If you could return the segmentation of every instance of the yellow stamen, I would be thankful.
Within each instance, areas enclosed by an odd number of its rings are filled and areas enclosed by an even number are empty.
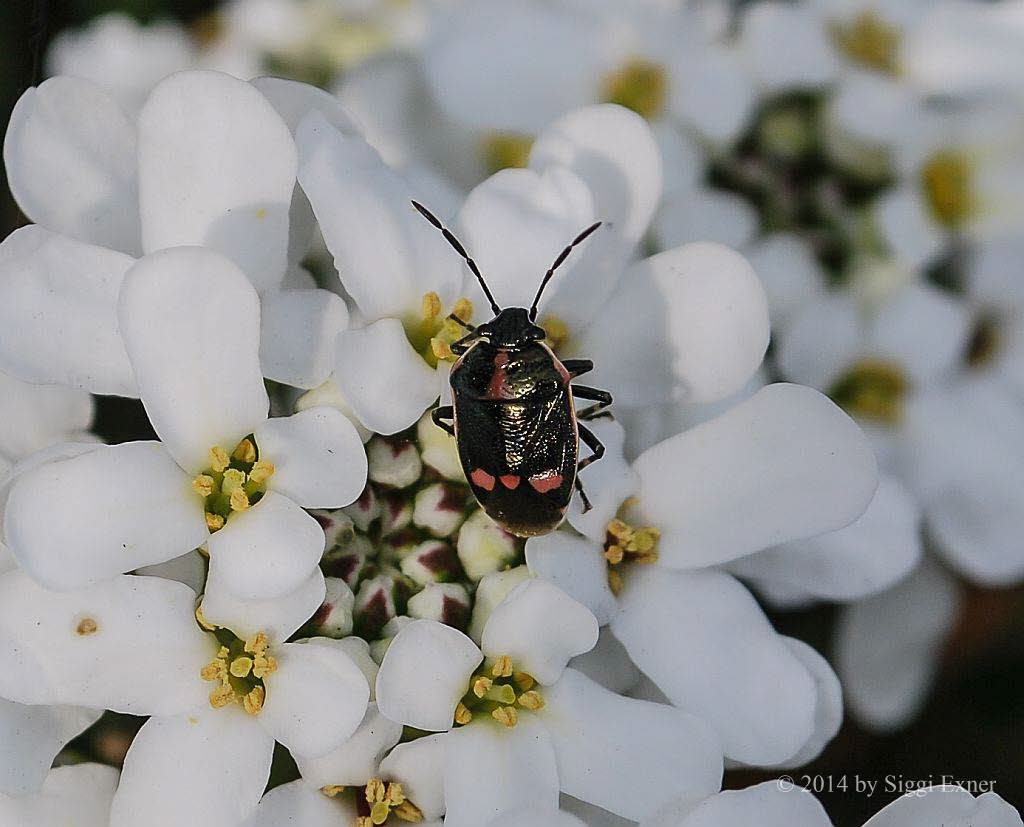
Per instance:
[[[558,317],[550,315],[545,315],[541,320],[540,325],[544,330],[546,334],[546,342],[553,350],[557,351],[565,344],[569,337],[570,332],[567,324]]]
[[[365,789],[365,796],[367,803],[372,804],[385,801],[386,787],[381,779],[374,778],[369,780]]]
[[[461,702],[457,705],[454,717],[455,724],[464,725],[469,724],[473,717],[471,711]]]
[[[346,786],[338,785],[327,785],[320,788],[321,793],[330,798],[334,798],[344,792]]]
[[[613,594],[617,596],[621,592],[623,585],[621,574],[617,571],[609,568],[608,575],[608,579],[609,587]]]
[[[249,675],[253,668],[253,660],[245,655],[232,660],[230,667],[230,674],[237,678],[243,678]]]
[[[519,705],[527,709],[535,711],[541,709],[545,706],[545,702],[541,694],[536,691],[529,691],[522,694],[518,699]]]
[[[218,659],[211,662],[202,668],[200,673],[201,677],[204,681],[221,681],[226,676],[224,668],[224,662]]]
[[[225,522],[224,517],[210,512],[206,512],[205,517],[207,528],[212,532],[216,532],[224,526]]]
[[[234,692],[230,685],[220,685],[209,694],[210,705],[215,709],[222,708],[232,703],[235,699]]]
[[[922,184],[928,205],[934,218],[943,225],[955,230],[976,211],[976,201],[972,189],[972,173],[971,162],[964,153],[950,150],[937,153],[924,165],[921,172]]]
[[[889,75],[897,75],[899,67],[899,52],[901,33],[897,26],[889,25],[873,11],[865,9],[847,23],[835,23],[832,27],[832,38],[839,49],[853,62]]]
[[[527,166],[533,142],[533,138],[523,134],[512,132],[496,132],[484,140],[481,150],[482,163],[489,175],[508,168],[523,168]]]
[[[896,425],[902,420],[903,402],[909,390],[909,381],[900,368],[895,364],[877,359],[865,359],[855,365],[833,385],[828,394],[837,404],[853,416],[889,425]]]
[[[474,681],[472,689],[473,693],[479,698],[483,698],[491,687],[493,683],[491,679],[485,676],[480,676]]]
[[[198,624],[207,631],[212,631],[219,627],[214,624],[209,622],[203,613],[202,607],[200,604],[195,611],[195,616]]]
[[[606,77],[602,85],[603,97],[606,102],[618,104],[632,110],[645,119],[656,119],[664,109],[668,91],[668,76],[664,69],[656,63],[639,58],[628,61],[620,68]]]
[[[423,821],[424,817],[422,811],[410,801],[405,800],[391,810],[395,816],[404,821],[411,823],[418,823]]]
[[[406,801],[403,789],[400,783],[396,782],[391,782],[387,785],[386,800],[392,807],[397,806]]]
[[[268,478],[274,474],[275,470],[274,464],[268,461],[261,460],[255,463],[249,474],[249,481],[253,483],[260,484],[264,483]]]
[[[224,472],[221,487],[223,493],[229,494],[242,489],[246,481],[246,474],[238,469],[230,468]]]
[[[250,501],[244,490],[239,489],[231,492],[229,500],[230,506],[232,511],[239,512],[247,510],[250,506]]]
[[[528,691],[534,687],[536,683],[535,679],[530,675],[524,672],[514,672],[512,676],[513,681],[520,690],[524,692]]]
[[[513,673],[512,663],[511,658],[507,655],[501,655],[494,663],[491,670],[494,677],[511,677]]]
[[[236,460],[244,463],[251,464],[255,462],[257,454],[255,446],[252,441],[247,438],[239,442],[232,453],[232,457]]]
[[[247,713],[254,716],[259,714],[263,706],[265,699],[265,689],[261,686],[256,686],[246,695],[243,701],[243,707]]]
[[[261,680],[277,671],[277,664],[275,659],[271,656],[258,656],[254,659],[252,672],[253,676]]]
[[[472,317],[473,309],[472,302],[465,298],[461,298],[456,301],[451,315],[453,315],[464,322],[469,323]]]
[[[509,728],[515,727],[518,721],[518,715],[516,709],[510,706],[503,706],[495,709],[491,712],[491,716],[500,723]]]
[[[625,555],[624,549],[618,545],[612,545],[605,549],[604,556],[609,564],[616,565],[621,563]]]
[[[269,641],[264,632],[261,631],[245,640],[244,645],[245,651],[258,655],[263,654],[269,646]]]
[[[192,485],[194,490],[203,497],[207,497],[212,493],[215,481],[211,476],[204,474],[199,474],[193,481]]]
[[[440,315],[442,308],[442,304],[439,296],[436,292],[432,291],[425,294],[422,301],[422,313],[424,320],[430,320]]]
[[[230,459],[226,451],[221,446],[213,446],[209,452],[209,460],[211,468],[218,473],[224,472],[228,467],[230,463]]]

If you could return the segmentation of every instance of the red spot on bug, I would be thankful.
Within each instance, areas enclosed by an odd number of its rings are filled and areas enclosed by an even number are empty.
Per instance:
[[[517,488],[520,482],[520,477],[516,475],[504,475],[500,477],[502,484],[508,489],[513,490]]]
[[[545,493],[558,488],[563,484],[563,475],[554,473],[548,472],[544,474],[531,477],[529,480],[530,485],[539,493]]]
[[[494,369],[488,384],[487,393],[487,398],[496,400],[507,398],[508,394],[508,389],[507,376],[505,368],[509,360],[509,355],[507,351],[499,350],[495,356],[493,365]]]
[[[476,469],[471,472],[470,477],[471,481],[477,486],[487,491],[493,490],[495,483],[495,477],[482,469]]]

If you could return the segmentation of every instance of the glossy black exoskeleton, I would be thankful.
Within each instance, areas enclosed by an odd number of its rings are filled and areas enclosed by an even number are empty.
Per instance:
[[[599,221],[579,234],[560,254],[544,276],[530,309],[519,307],[499,308],[478,268],[459,241],[422,205],[412,202],[418,211],[441,231],[476,276],[495,316],[477,327],[450,316],[470,332],[450,347],[459,358],[450,372],[453,405],[439,407],[432,412],[433,422],[455,437],[463,469],[476,498],[488,515],[512,534],[525,537],[551,533],[563,520],[574,488],[579,491],[585,511],[591,508],[577,473],[604,455],[604,446],[584,423],[609,407],[613,399],[607,391],[571,384],[571,380],[593,369],[590,359],[559,360],[545,342],[545,330],[535,323],[539,300],[547,283],[572,250],[600,226]],[[579,460],[580,439],[591,449],[591,455]],[[595,402],[577,413],[574,398]]]

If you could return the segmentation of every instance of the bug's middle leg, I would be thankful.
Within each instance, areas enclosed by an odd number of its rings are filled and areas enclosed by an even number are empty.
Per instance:
[[[593,370],[593,364],[592,360],[586,359],[567,359],[561,362],[569,373],[571,378],[576,378]]]
[[[605,446],[589,428],[580,423],[578,427],[580,439],[590,448],[592,454],[578,461],[575,486],[580,495],[583,505],[583,513],[587,513],[592,507],[583,487],[580,477],[579,472],[604,456],[605,452]]]
[[[595,404],[580,410],[577,414],[578,420],[588,421],[601,416],[611,416],[605,409],[613,403],[613,396],[607,391],[582,385],[571,385],[572,396],[579,399],[595,401]]]
[[[454,414],[452,405],[440,406],[431,411],[431,416],[433,423],[442,429],[452,436],[455,436],[453,421]]]

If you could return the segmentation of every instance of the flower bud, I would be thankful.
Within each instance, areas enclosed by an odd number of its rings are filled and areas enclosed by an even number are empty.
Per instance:
[[[353,611],[355,596],[345,581],[335,577],[326,577],[325,581],[326,587],[326,595],[323,603],[313,616],[309,624],[313,634],[330,638],[341,638],[351,634],[353,626]]]
[[[325,534],[325,552],[329,552],[338,546],[346,544],[352,540],[355,534],[353,520],[340,509],[322,510],[318,509],[308,512],[319,523]]]
[[[377,638],[386,623],[396,615],[395,593],[396,587],[395,580],[389,575],[381,574],[360,584],[354,603],[354,627],[358,635],[371,640]]]
[[[452,536],[464,520],[468,496],[464,487],[442,482],[437,482],[417,492],[412,519],[415,524],[438,537]]]
[[[381,506],[375,491],[371,485],[367,485],[357,500],[343,509],[360,531],[367,531],[371,524],[381,515]]]
[[[408,601],[408,614],[414,618],[435,620],[461,630],[465,629],[470,616],[470,600],[466,587],[458,583],[431,583]]]
[[[325,554],[321,563],[321,568],[326,576],[342,579],[349,587],[354,588],[365,570],[368,560],[374,553],[373,545],[365,535],[355,533],[347,543],[337,546]]]
[[[420,544],[401,558],[400,567],[402,572],[420,586],[434,582],[447,582],[459,579],[462,572],[455,550],[448,543],[437,540],[430,540]]]
[[[417,438],[420,447],[422,462],[435,470],[444,477],[455,482],[467,483],[461,464],[455,439],[433,423],[430,412],[422,417],[417,425]]]
[[[481,510],[477,510],[464,523],[459,532],[457,543],[458,556],[466,574],[471,581],[476,581],[488,574],[499,570],[510,564],[518,554],[517,540],[514,536],[505,531]]]
[[[387,535],[401,531],[411,525],[414,511],[412,501],[406,492],[398,491],[388,491],[381,495],[381,529],[382,535]]]
[[[416,482],[422,473],[422,463],[416,445],[411,441],[404,439],[386,438],[378,436],[371,440],[367,447],[368,473],[370,481],[394,488],[405,488]]]

